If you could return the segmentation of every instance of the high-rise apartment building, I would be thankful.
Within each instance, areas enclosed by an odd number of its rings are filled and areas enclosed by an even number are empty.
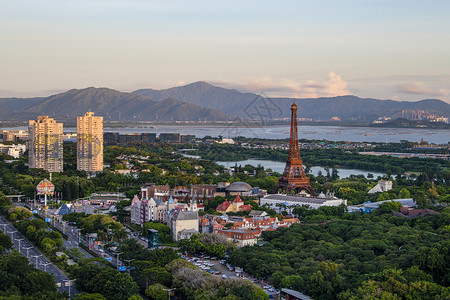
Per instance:
[[[83,117],[77,117],[77,169],[92,172],[103,171],[103,117],[94,116],[94,112],[87,112]]]
[[[47,116],[38,116],[37,121],[31,120],[29,122],[29,168],[41,168],[49,172],[63,172],[63,123],[57,123],[54,119]]]

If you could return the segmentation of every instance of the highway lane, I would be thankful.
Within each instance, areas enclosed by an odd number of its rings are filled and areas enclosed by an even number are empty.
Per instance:
[[[79,292],[72,286],[68,285],[74,282],[70,282],[68,277],[52,263],[30,242],[4,217],[0,215],[0,229],[10,237],[14,244],[14,248],[20,252],[29,259],[30,263],[34,265],[38,269],[46,272],[52,275],[55,279],[56,283],[62,285],[57,288],[61,292],[67,291],[72,296]]]

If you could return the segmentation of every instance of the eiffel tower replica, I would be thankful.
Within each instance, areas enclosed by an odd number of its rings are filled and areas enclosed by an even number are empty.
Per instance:
[[[306,190],[310,195],[314,197],[315,193],[311,186],[309,182],[309,178],[305,174],[302,164],[302,160],[300,156],[299,149],[298,135],[297,114],[297,106],[294,101],[291,107],[291,118],[290,141],[289,154],[287,159],[285,168],[282,176],[279,180],[278,184],[275,190],[276,193],[280,190],[284,190],[287,194],[294,192],[299,194],[302,190]]]

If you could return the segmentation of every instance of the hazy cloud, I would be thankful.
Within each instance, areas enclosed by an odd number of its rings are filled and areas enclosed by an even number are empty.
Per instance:
[[[242,91],[258,93],[264,92],[273,97],[288,97],[309,98],[328,97],[351,94],[350,93],[347,82],[344,81],[341,76],[333,72],[329,72],[327,80],[320,82],[315,80],[309,79],[302,83],[299,82],[292,79],[284,78],[275,81],[272,77],[246,78],[238,83],[234,82],[219,81],[211,82],[213,84],[228,88],[233,88]]]
[[[448,100],[450,94],[450,90],[447,88],[441,88],[433,89],[423,82],[421,82],[415,81],[417,82],[413,82],[397,86],[396,91],[397,89],[397,92],[409,94],[420,95],[433,96],[443,98],[443,99]]]

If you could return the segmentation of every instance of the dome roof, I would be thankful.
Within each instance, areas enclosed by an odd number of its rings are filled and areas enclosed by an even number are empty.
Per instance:
[[[247,192],[251,191],[252,187],[248,184],[244,182],[236,182],[232,183],[226,187],[226,191],[231,192]]]

